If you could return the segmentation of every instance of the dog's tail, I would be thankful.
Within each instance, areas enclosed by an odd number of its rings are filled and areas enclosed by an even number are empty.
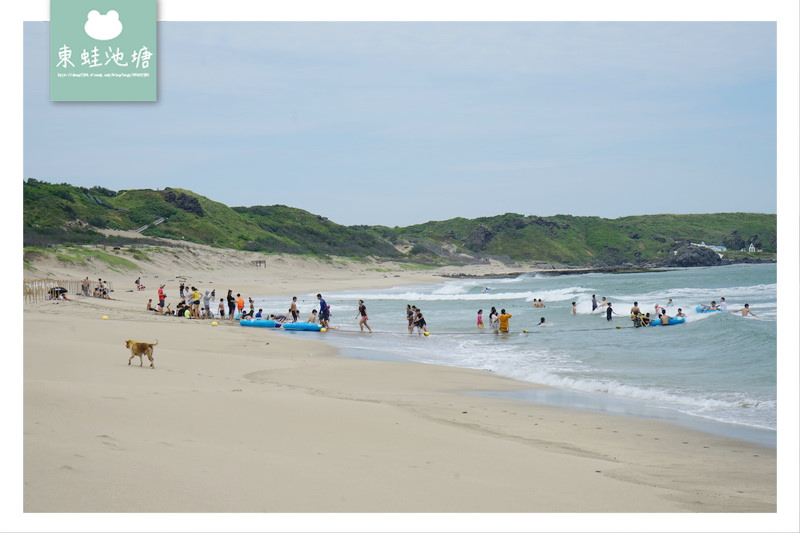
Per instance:
[[[158,344],[158,340],[157,338],[155,343],[153,343],[153,345],[157,345]]]

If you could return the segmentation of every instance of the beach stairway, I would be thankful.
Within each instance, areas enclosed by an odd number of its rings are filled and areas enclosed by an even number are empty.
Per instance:
[[[152,225],[154,225],[152,226],[158,225],[165,221],[165,218],[161,217],[154,221],[150,224],[146,224],[141,227],[134,230],[135,232],[140,233],[145,230]]]

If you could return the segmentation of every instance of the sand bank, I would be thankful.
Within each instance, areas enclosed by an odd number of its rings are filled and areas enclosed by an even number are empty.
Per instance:
[[[464,391],[525,389],[531,386],[488,373],[417,364],[356,360],[338,357],[320,334],[293,334],[240,327],[234,323],[172,318],[144,311],[144,303],[161,281],[175,295],[178,276],[192,283],[260,295],[380,287],[436,280],[437,271],[409,271],[397,265],[330,263],[286,257],[274,257],[266,267],[252,268],[246,255],[235,255],[206,267],[179,271],[162,256],[141,273],[148,292],[125,292],[137,274],[40,264],[50,275],[110,279],[117,288],[111,301],[77,296],[68,302],[45,302],[29,305],[24,314],[24,423],[23,506],[25,513],[78,512],[430,513],[594,513],[685,512],[772,513],[776,511],[776,451],[643,419],[608,416],[468,394]],[[129,353],[122,343],[127,339],[157,341],[154,369],[127,365]],[[764,525],[776,515],[752,515],[736,520],[740,525],[756,517]],[[543,528],[534,517],[526,529]],[[695,515],[694,528],[702,529],[702,519]]]

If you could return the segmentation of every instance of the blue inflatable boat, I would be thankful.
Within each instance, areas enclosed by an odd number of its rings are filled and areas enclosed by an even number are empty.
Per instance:
[[[274,320],[268,319],[243,319],[239,321],[241,326],[255,327],[272,328],[277,328],[282,327],[280,323]]]
[[[651,326],[672,325],[685,324],[685,317],[673,317],[668,320],[668,324],[662,324],[658,318],[654,320],[650,323],[650,327]]]
[[[301,322],[294,322],[290,323],[284,323],[282,327],[286,330],[305,331],[320,331],[323,327],[319,324],[315,323]]]

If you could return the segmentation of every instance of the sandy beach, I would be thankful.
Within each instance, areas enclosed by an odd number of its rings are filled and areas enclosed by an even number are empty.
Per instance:
[[[441,280],[441,274],[502,272],[502,265],[419,270],[396,264],[269,256],[265,266],[253,266],[254,254],[191,246],[174,253],[153,253],[137,272],[116,272],[99,263],[76,265],[53,259],[36,262],[25,278],[110,280],[115,288],[110,300],[72,295],[70,301],[46,301],[27,305],[24,314],[22,509],[28,520],[47,519],[47,513],[670,513],[690,513],[695,530],[720,513],[737,513],[736,524],[773,524],[778,506],[776,450],[643,419],[603,415],[468,394],[472,391],[504,391],[531,387],[490,373],[429,365],[349,359],[324,342],[325,334],[299,334],[240,327],[235,322],[179,319],[145,311],[145,304],[163,282],[170,301],[175,302],[180,278],[223,297],[228,288],[246,295],[278,295],[382,287]],[[129,367],[125,340],[157,341],[154,370],[135,358]],[[524,529],[553,529],[532,515],[523,515]],[[133,291],[133,280],[140,275],[146,291]]]

